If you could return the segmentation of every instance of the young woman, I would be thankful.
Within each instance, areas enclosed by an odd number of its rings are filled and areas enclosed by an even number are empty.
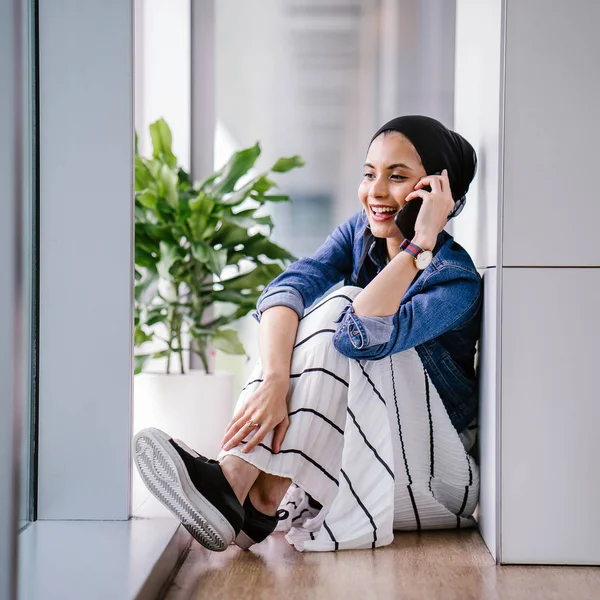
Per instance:
[[[408,116],[391,120],[374,135],[366,156],[364,176],[357,193],[363,208],[335,230],[313,256],[293,263],[265,289],[258,302],[260,360],[240,396],[234,415],[226,430],[218,460],[209,460],[157,429],[142,430],[134,440],[136,464],[147,486],[184,524],[199,542],[211,550],[223,550],[233,541],[244,548],[263,540],[277,527],[288,531],[287,540],[299,550],[319,551],[383,546],[392,542],[394,530],[462,527],[472,525],[479,489],[478,467],[471,455],[476,431],[477,385],[474,366],[475,346],[479,336],[482,295],[481,279],[469,255],[443,228],[461,209],[476,169],[476,155],[468,141],[430,117]],[[406,241],[393,221],[397,212],[416,198],[423,198],[412,239]],[[342,281],[346,286],[325,294]]]

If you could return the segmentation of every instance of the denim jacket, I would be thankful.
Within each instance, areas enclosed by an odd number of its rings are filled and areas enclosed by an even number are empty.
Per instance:
[[[357,316],[351,304],[341,312],[333,342],[336,349],[349,358],[365,360],[378,360],[398,352],[414,347],[439,394],[457,431],[463,432],[476,415],[478,389],[474,365],[476,343],[480,334],[482,295],[482,281],[468,253],[443,230],[438,237],[431,264],[417,275],[407,290],[396,314],[383,317]],[[263,312],[272,306],[283,305],[293,309],[301,319],[305,309],[340,282],[364,288],[385,266],[387,252],[385,239],[374,238],[359,212],[337,227],[312,257],[302,258],[293,263],[264,289],[258,301],[254,316],[258,321]]]

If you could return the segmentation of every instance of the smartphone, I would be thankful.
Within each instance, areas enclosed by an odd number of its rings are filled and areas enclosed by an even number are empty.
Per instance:
[[[415,235],[415,226],[419,211],[423,202],[423,198],[416,198],[406,204],[404,208],[397,214],[394,220],[396,225],[405,239],[412,240]],[[431,192],[430,186],[424,186],[422,189],[426,191]],[[440,173],[435,173],[435,175],[440,175]]]

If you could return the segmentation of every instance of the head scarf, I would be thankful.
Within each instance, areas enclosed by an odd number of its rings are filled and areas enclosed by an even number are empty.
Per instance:
[[[458,134],[445,127],[442,123],[432,118],[424,116],[402,116],[394,119],[382,126],[372,138],[371,142],[385,131],[397,131],[406,137],[413,145],[420,156],[423,167],[428,175],[439,173],[445,168],[447,169],[451,190],[455,205],[450,214],[450,218],[459,214],[464,206],[468,189],[475,175],[477,166],[477,160],[475,151],[468,141]]]

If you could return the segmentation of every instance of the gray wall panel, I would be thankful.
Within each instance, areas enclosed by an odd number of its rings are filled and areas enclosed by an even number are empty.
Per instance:
[[[502,561],[507,563],[600,564],[600,473],[598,469],[600,406],[597,350],[600,333],[598,310],[600,303],[600,269],[504,269],[502,331]]]
[[[133,111],[132,0],[109,0],[102,2],[71,0],[40,1],[40,225],[41,229],[40,330],[40,400],[39,515],[40,519],[127,519],[129,514],[132,351],[132,211]]]
[[[600,220],[600,193],[594,180],[600,163],[600,119],[598,115],[600,104],[600,77],[598,67],[600,48],[598,25],[600,21],[600,2],[585,0],[549,3],[545,0],[508,0],[507,19],[506,82],[505,210],[504,219],[504,265],[545,266],[600,266],[600,245],[597,240],[597,231]],[[573,248],[567,252],[559,240],[567,237],[573,240]]]
[[[18,2],[0,2],[0,272],[2,279],[0,290],[0,326],[2,333],[0,339],[0,598],[13,599],[16,588],[15,574],[17,569],[16,542],[18,511],[19,471],[18,436],[21,429],[18,417],[22,388],[19,369],[20,359],[17,343],[18,326],[21,321],[19,314],[20,304],[18,276],[19,272],[18,255],[17,215],[21,205],[20,190],[20,149],[23,133],[20,117],[21,64],[19,46],[20,23]]]

